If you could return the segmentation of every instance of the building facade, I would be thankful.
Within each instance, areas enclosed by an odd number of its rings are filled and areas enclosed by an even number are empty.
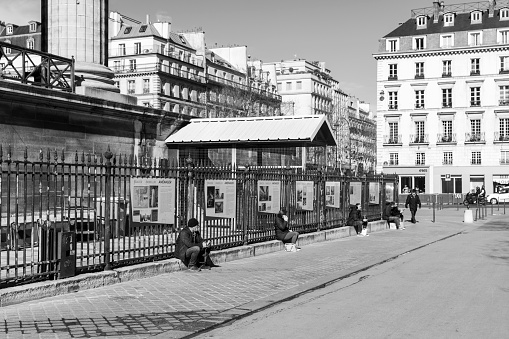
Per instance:
[[[377,91],[378,95],[377,112],[377,170],[390,174],[395,173],[399,175],[402,192],[414,188],[426,193],[463,193],[485,184],[488,194],[509,183],[509,6],[508,1],[490,1],[447,6],[442,2],[434,1],[431,7],[412,11],[411,18],[381,39],[378,52],[374,56],[377,62]]]
[[[328,147],[325,151],[318,149],[308,150],[308,163],[323,164],[343,170],[349,170],[359,173],[374,169],[374,164],[376,124],[370,115],[368,104],[360,103],[358,99],[349,95],[339,87],[339,82],[331,76],[331,71],[325,67],[325,63],[316,61],[312,62],[302,59],[295,59],[262,64],[265,70],[275,69],[275,82],[282,97],[282,114],[287,115],[313,115],[322,114],[326,115],[338,141],[338,147]]]

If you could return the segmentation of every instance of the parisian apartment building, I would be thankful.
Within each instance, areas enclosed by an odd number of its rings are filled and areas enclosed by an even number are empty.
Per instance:
[[[0,42],[16,46],[41,51],[41,23],[37,21],[30,21],[25,25],[17,25],[13,23],[5,22],[0,22]],[[5,55],[0,57],[0,74],[15,74],[15,70],[9,64],[9,60],[18,70],[21,66],[21,58],[15,58],[17,51],[7,47],[4,49]],[[25,65],[30,70],[30,61],[27,60]],[[38,60],[34,60],[36,63]]]
[[[464,193],[484,184],[488,194],[509,183],[509,1],[491,1],[449,5],[433,0],[430,7],[412,10],[410,19],[400,24],[394,23],[395,29],[379,40],[379,50],[374,56],[377,63],[377,171],[385,173],[398,175],[401,194],[413,188],[422,193]]]
[[[266,70],[271,70],[270,74],[274,75],[272,81],[277,84],[277,89],[282,98],[282,112],[286,115],[311,115],[322,114],[326,115],[340,147],[328,148],[323,155],[320,150],[312,150],[307,156],[313,158],[313,163],[324,163],[320,160],[323,156],[327,165],[361,174],[374,169],[376,157],[376,124],[369,105],[346,93],[339,85],[339,81],[333,78],[330,70],[325,67],[325,62],[297,58],[274,62],[265,62],[262,67]]]

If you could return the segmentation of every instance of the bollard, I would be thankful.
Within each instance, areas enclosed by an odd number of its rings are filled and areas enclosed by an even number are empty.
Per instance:
[[[473,215],[472,210],[468,209],[464,211],[464,218],[463,222],[466,223],[473,223]]]
[[[433,217],[432,221],[434,224],[435,220],[435,203],[433,200],[432,204],[433,212]]]

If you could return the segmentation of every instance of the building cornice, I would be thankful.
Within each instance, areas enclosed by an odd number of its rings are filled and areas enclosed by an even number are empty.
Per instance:
[[[388,53],[374,54],[373,57],[377,60],[399,59],[416,58],[453,55],[466,54],[480,53],[498,52],[509,51],[509,45],[505,45],[503,46],[485,46],[473,48],[472,47],[443,50],[438,50],[422,51],[424,50],[395,53]]]

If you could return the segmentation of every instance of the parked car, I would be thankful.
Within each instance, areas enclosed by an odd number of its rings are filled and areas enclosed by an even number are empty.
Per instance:
[[[505,187],[499,189],[498,193],[493,193],[488,195],[487,197],[487,201],[488,201],[492,204],[497,204],[500,202],[509,202],[509,187]]]

